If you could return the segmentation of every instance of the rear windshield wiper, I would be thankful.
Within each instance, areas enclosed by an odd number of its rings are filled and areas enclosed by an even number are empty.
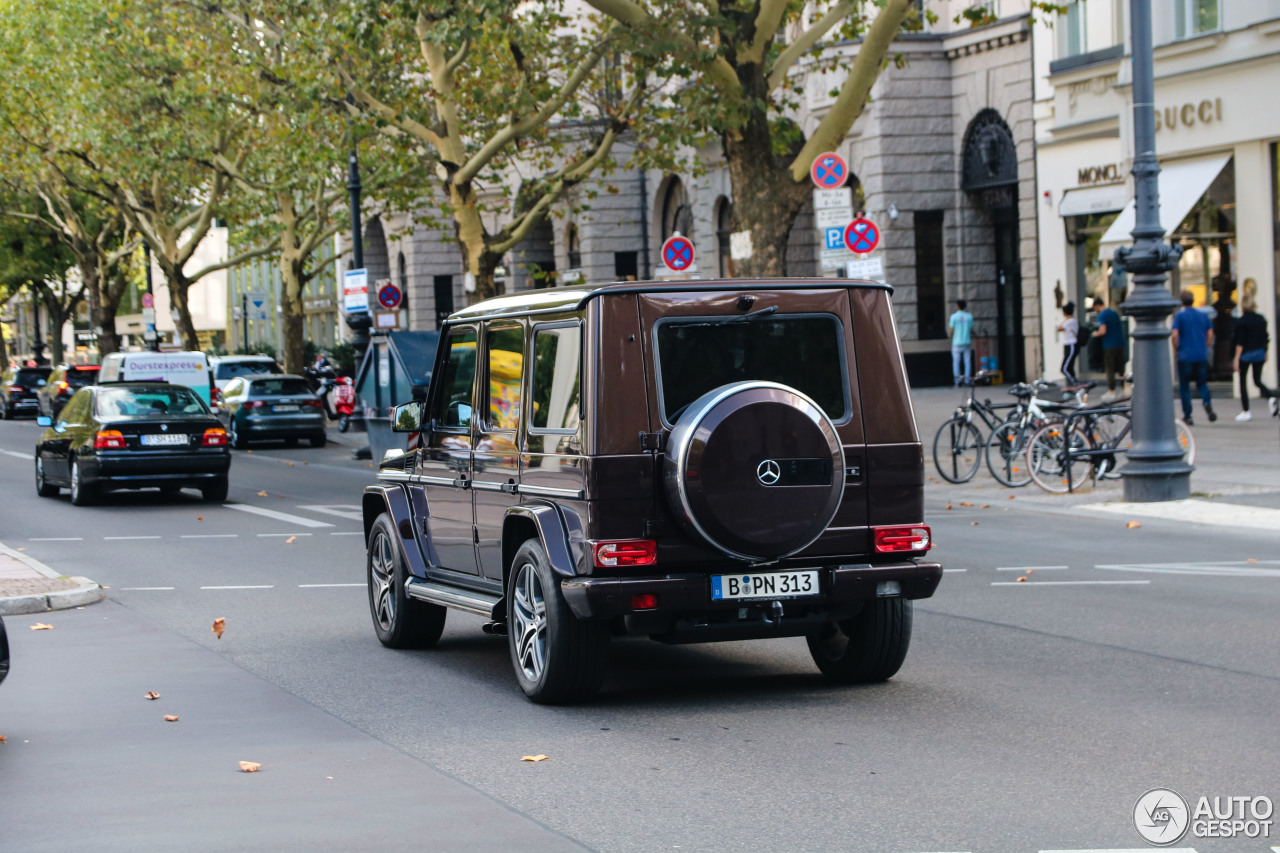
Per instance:
[[[744,315],[716,317],[695,322],[681,322],[674,324],[684,328],[709,327],[722,325],[748,322],[768,316],[778,311],[778,306],[774,305],[754,311]]]

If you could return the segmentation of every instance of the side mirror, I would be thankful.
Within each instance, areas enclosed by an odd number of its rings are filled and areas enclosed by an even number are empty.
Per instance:
[[[41,415],[36,418],[36,424],[41,427],[49,427],[53,425],[52,417]]]
[[[423,406],[419,400],[395,406],[392,413],[392,431],[399,433],[415,433],[421,430]]]

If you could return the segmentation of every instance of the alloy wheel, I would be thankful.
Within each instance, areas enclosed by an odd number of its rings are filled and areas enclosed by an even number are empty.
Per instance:
[[[395,574],[393,546],[386,535],[379,532],[373,546],[370,579],[373,586],[374,612],[379,626],[385,631],[390,631],[395,623]]]
[[[546,665],[547,653],[547,628],[546,605],[541,582],[532,563],[526,561],[519,568],[513,589],[514,595],[512,614],[516,623],[513,627],[516,640],[517,658],[526,678],[536,683],[541,677]]]

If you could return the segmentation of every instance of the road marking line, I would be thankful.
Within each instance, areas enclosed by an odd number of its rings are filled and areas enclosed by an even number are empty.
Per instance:
[[[1173,501],[1145,503],[1115,502],[1079,505],[1075,509],[1084,511],[1148,517],[1216,526],[1247,528],[1256,532],[1280,531],[1280,509],[1267,508],[1194,499]]]
[[[235,590],[258,589],[272,589],[274,585],[229,585],[227,586],[201,586],[200,590]]]
[[[1038,570],[1067,570],[1069,567],[1065,565],[1054,565],[1050,566],[1026,566],[1004,567],[997,567],[996,571],[1015,571]]]
[[[1192,563],[1140,564],[1105,564],[1095,565],[1096,569],[1112,571],[1125,571],[1151,573],[1230,577],[1280,577],[1280,561],[1264,560],[1256,563],[1233,561]],[[1268,566],[1275,566],[1278,568],[1265,568]]]
[[[304,527],[319,528],[335,527],[332,523],[319,521],[287,513],[246,504],[223,504],[224,508],[236,510],[258,515],[280,521],[290,522]]]
[[[120,591],[171,591],[175,589],[175,587],[169,586],[167,587],[142,587],[120,588]]]
[[[361,531],[333,531],[328,535],[335,536],[351,536],[353,535],[362,536],[365,534]]]
[[[129,540],[157,540],[163,537],[156,535],[143,535],[141,536],[111,536],[103,537],[106,541]]]
[[[83,541],[83,537],[52,537],[48,538],[33,538],[28,541],[34,542],[48,542],[71,541]]]
[[[2,454],[25,460],[34,460],[34,454],[24,454],[17,452],[1,449],[0,450],[0,454]]]
[[[329,584],[300,584],[298,588],[326,588],[349,587],[363,587],[367,585],[363,583],[333,583]]]
[[[967,572],[967,569],[943,569],[943,573],[960,573]]]
[[[1150,853],[1150,848],[1140,849],[1125,848],[1125,849],[1111,848],[1099,849],[1063,850],[1043,850],[1038,853]],[[1198,853],[1194,848],[1169,848],[1166,853]],[[1280,848],[1273,848],[1273,850],[1280,850]]]
[[[361,507],[354,505],[297,505],[299,509],[307,510],[336,516],[348,519],[359,520],[363,519]]]
[[[191,534],[179,536],[182,539],[198,539],[221,538],[238,538],[239,534]]]
[[[313,535],[312,533],[300,532],[298,533],[264,533],[256,534],[256,536],[261,538],[284,537],[310,536]]]
[[[1151,584],[1149,580],[1088,580],[1084,581],[1038,581],[1016,582],[992,582],[991,586],[1039,586],[1088,585],[1142,585]]]

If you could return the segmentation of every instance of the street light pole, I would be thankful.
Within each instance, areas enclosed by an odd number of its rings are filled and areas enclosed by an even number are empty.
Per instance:
[[[151,310],[154,321],[154,297],[151,252],[148,244],[144,243],[146,293],[151,297],[152,306]],[[160,346],[156,325],[153,321],[147,331],[151,332],[149,337],[144,334],[144,339],[149,350],[158,353]]]
[[[1167,272],[1175,268],[1183,250],[1166,242],[1159,218],[1158,162],[1155,151],[1155,131],[1151,0],[1130,0],[1132,42],[1135,210],[1134,245],[1117,249],[1114,258],[1117,266],[1133,275],[1134,289],[1122,308],[1124,313],[1135,318],[1133,362],[1132,446],[1127,455],[1127,463],[1122,469],[1125,499],[1136,503],[1188,499],[1192,466],[1186,462],[1176,434],[1171,374],[1170,331],[1166,319],[1178,306],[1167,285]]]
[[[350,208],[352,239],[352,256],[354,269],[364,269],[361,220],[361,194],[362,186],[359,173],[358,158],[354,128],[349,121],[351,148],[349,152],[349,178],[347,186],[350,196]],[[372,322],[368,311],[348,312],[345,321],[353,333],[352,343],[355,354],[355,363],[358,370],[370,343],[369,332]]]

